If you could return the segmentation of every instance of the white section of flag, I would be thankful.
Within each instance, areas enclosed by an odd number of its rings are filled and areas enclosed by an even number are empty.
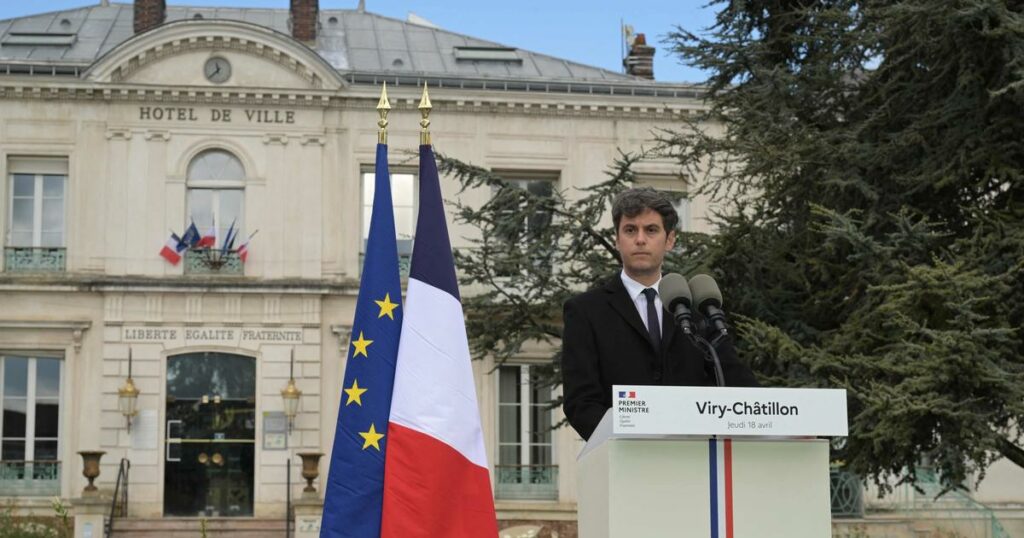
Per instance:
[[[464,319],[461,303],[450,294],[411,277],[408,282],[408,289],[399,348],[390,416],[391,421],[431,436],[449,445],[475,464],[483,467],[487,465]]]

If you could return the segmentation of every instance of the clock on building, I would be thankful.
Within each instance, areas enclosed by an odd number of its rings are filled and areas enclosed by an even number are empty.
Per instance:
[[[226,82],[231,77],[231,64],[226,58],[214,56],[208,59],[204,66],[204,76],[211,82],[218,84]]]

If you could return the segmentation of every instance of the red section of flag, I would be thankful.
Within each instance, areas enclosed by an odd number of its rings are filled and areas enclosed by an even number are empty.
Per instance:
[[[248,252],[248,246],[249,242],[247,241],[241,245],[237,250],[237,255],[244,264],[247,260]]]
[[[178,239],[172,235],[162,249],[159,254],[173,265],[177,265],[181,261],[181,256],[177,250],[179,243]]]
[[[724,484],[725,510],[726,538],[734,538],[733,505],[733,490],[732,467],[732,440],[727,438],[724,442],[724,463],[725,485]]]
[[[629,398],[634,399],[636,398],[636,392],[634,391],[630,391],[629,394]]]
[[[194,247],[201,248],[211,248],[215,246],[216,240],[216,233],[215,228],[211,227],[206,233],[204,233]]]
[[[382,529],[381,538],[401,538],[435,536],[450,538],[494,537],[498,533],[488,470],[473,463],[452,447],[431,436],[392,422],[388,428]],[[441,492],[431,488],[432,484],[448,484],[448,491]]]

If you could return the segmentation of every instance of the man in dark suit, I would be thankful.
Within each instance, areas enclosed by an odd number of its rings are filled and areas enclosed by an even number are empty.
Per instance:
[[[622,258],[623,270],[602,285],[572,298],[565,303],[562,364],[564,391],[564,410],[569,422],[584,439],[588,439],[605,413],[612,406],[612,385],[715,385],[713,367],[705,358],[705,354],[676,327],[657,294],[664,256],[674,245],[678,215],[668,198],[651,188],[634,188],[620,194],[613,203],[612,211],[616,234],[616,246]],[[748,367],[739,361],[732,343],[726,337],[716,346],[727,384],[731,386],[756,386],[757,382]]]

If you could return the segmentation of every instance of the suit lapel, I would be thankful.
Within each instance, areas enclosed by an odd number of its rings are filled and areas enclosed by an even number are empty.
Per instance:
[[[605,289],[609,294],[609,302],[615,311],[624,318],[626,322],[638,332],[653,350],[653,344],[651,344],[649,333],[640,316],[634,303],[629,296],[622,281],[620,276],[617,275],[606,284]]]

